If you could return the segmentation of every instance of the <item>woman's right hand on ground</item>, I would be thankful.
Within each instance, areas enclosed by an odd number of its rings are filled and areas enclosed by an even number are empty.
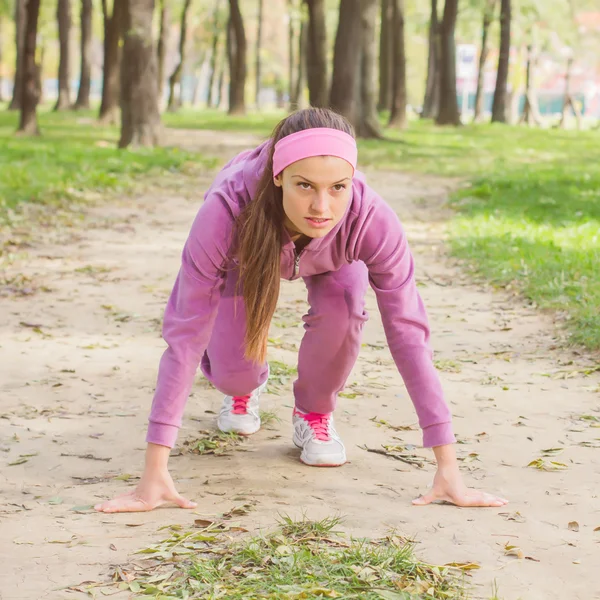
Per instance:
[[[136,489],[99,504],[94,507],[97,511],[106,513],[127,512],[138,512],[149,511],[167,503],[171,502],[182,508],[195,508],[197,504],[185,498],[178,493],[170,473],[165,469],[145,471]]]

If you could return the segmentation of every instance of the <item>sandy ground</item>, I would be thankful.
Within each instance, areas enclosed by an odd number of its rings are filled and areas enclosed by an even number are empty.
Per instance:
[[[173,456],[170,467],[182,493],[200,503],[194,513],[168,507],[147,514],[107,515],[73,510],[121,492],[134,485],[142,464],[146,421],[161,352],[160,318],[179,264],[181,248],[208,180],[181,181],[88,210],[68,227],[37,229],[27,243],[14,247],[15,260],[4,275],[17,278],[16,284],[0,288],[0,599],[29,600],[86,597],[62,588],[86,581],[102,581],[134,551],[165,537],[156,530],[166,524],[190,525],[195,517],[218,515],[241,503],[235,497],[256,501],[255,510],[241,520],[247,528],[271,527],[279,513],[316,518],[341,513],[349,533],[378,537],[392,527],[416,540],[419,557],[431,562],[474,561],[482,566],[472,577],[473,598],[490,598],[495,581],[500,599],[600,599],[600,581],[596,576],[600,553],[600,430],[581,415],[599,416],[599,374],[584,374],[594,363],[591,356],[559,349],[553,323],[516,299],[475,284],[445,254],[443,228],[447,215],[443,205],[452,182],[382,172],[369,174],[371,182],[397,210],[409,232],[422,293],[430,314],[436,358],[454,415],[461,464],[468,482],[511,499],[504,509],[460,509],[446,505],[411,507],[411,498],[426,490],[435,470],[431,463],[420,469],[362,449],[393,443],[420,444],[420,431],[395,431],[370,420],[383,419],[394,425],[414,425],[416,415],[387,349],[373,294],[367,299],[371,318],[366,327],[363,351],[348,384],[356,398],[341,398],[336,414],[338,429],[347,446],[349,463],[341,469],[320,470],[303,466],[291,441],[291,381],[277,394],[265,396],[263,408],[277,411],[281,421],[249,440],[251,451],[224,456]],[[300,317],[306,307],[303,283],[284,283],[272,336],[278,339],[270,357],[292,365],[302,333]],[[199,379],[188,404],[180,441],[193,437],[196,430],[212,428],[221,397]],[[543,460],[564,462],[565,470],[545,472],[526,466],[546,449],[559,447],[561,454]],[[226,157],[253,140],[238,135],[218,150]],[[176,137],[202,146],[207,136],[179,132]],[[506,543],[522,548],[525,559],[505,555]]]

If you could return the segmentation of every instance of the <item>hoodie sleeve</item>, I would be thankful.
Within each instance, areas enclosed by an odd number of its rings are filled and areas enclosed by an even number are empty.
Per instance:
[[[456,441],[452,431],[451,414],[444,397],[440,380],[432,359],[432,351],[429,344],[430,333],[426,311],[415,282],[413,258],[409,248],[404,230],[395,212],[379,198],[370,208],[357,240],[357,255],[368,267],[371,286],[375,291],[389,348],[416,410],[423,433],[423,446],[430,447],[448,444]]]
[[[164,313],[163,328],[163,337],[168,346],[160,361],[156,388],[149,418],[149,424],[146,441],[170,447],[174,446],[182,420],[185,405],[201,358],[208,345],[219,303],[223,281],[223,266],[226,262],[232,233],[234,218],[224,199],[218,194],[211,194],[199,209],[182,253],[182,263]]]

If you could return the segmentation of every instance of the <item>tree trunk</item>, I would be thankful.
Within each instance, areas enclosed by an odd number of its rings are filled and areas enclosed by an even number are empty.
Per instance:
[[[379,96],[377,109],[380,111],[388,110],[391,106],[391,99],[392,81],[393,77],[392,72],[392,36],[391,38],[392,4],[393,0],[381,0],[380,46],[379,47]]]
[[[92,22],[93,0],[82,0],[81,13],[81,67],[80,80],[78,94],[76,101],[73,107],[74,110],[90,108],[91,69],[92,37]]]
[[[3,15],[0,14],[0,102],[4,102],[3,88],[4,84],[3,73],[3,55],[2,51],[4,42],[4,20]]]
[[[23,71],[22,103],[20,117],[19,133],[25,135],[40,135],[37,120],[37,106],[40,95],[40,88],[39,67],[36,63],[37,30],[40,4],[40,0],[28,0],[26,5],[25,24],[25,36],[23,50],[23,61],[22,65]]]
[[[537,53],[532,43],[527,46],[526,84],[525,97],[525,104],[523,113],[520,121],[523,122],[530,126],[535,124],[540,125],[541,123],[541,119],[538,108],[535,90],[533,84],[534,75],[533,74],[536,62],[536,55]]]
[[[361,39],[361,0],[340,0],[338,29],[335,42],[332,81],[330,99],[330,105],[332,109],[346,117],[352,123],[356,123],[357,117],[357,100],[356,85],[359,72],[361,52],[361,44],[356,41]]]
[[[484,103],[484,78],[486,61],[489,53],[488,40],[489,29],[493,19],[496,0],[488,0],[484,10],[482,30],[481,49],[479,60],[475,101],[474,122],[480,121],[483,115]]]
[[[125,13],[125,0],[116,0],[111,17],[108,12],[107,0],[102,0],[102,4],[104,20],[104,54],[102,99],[99,115],[100,121],[107,124],[117,124],[118,118],[120,87],[120,67],[122,51],[120,47]]]
[[[54,110],[57,111],[64,110],[70,107],[71,103],[70,98],[70,33],[72,22],[70,0],[58,0],[57,7],[57,15],[59,38],[60,53],[58,77],[58,98]]]
[[[152,23],[155,0],[123,0],[125,7],[123,58],[121,68],[121,112],[122,116],[121,137],[119,143],[120,148],[131,146],[156,146],[160,141],[162,129],[158,105],[157,67],[152,35]]]
[[[263,8],[264,0],[258,0],[258,14],[257,33],[256,46],[255,69],[255,105],[258,110],[260,107],[261,72],[261,53],[262,35],[263,13]]]
[[[407,94],[406,83],[406,64],[405,47],[404,24],[404,0],[392,0],[393,10],[391,36],[392,34],[393,67],[392,90],[391,111],[389,125],[398,128],[404,128],[406,124]]]
[[[161,10],[160,17],[160,26],[159,37],[157,47],[157,55],[158,63],[157,72],[158,94],[159,106],[162,100],[164,94],[165,74],[165,64],[168,42],[168,37],[170,21],[170,14],[168,2],[170,0],[160,0],[160,6]]]
[[[16,38],[16,60],[15,75],[12,100],[8,108],[10,110],[20,110],[22,103],[24,72],[23,60],[24,52],[26,17],[26,0],[15,0],[15,16]]]
[[[294,5],[293,0],[288,0],[287,4],[288,6],[288,92],[290,104],[290,108],[294,111],[294,104],[292,100],[295,88],[294,80],[295,66],[295,37],[294,14]]]
[[[300,25],[300,29],[298,39],[298,57],[296,63],[296,76],[293,87],[293,93],[290,100],[291,110],[299,110],[303,104],[303,94],[306,84],[306,70],[307,54],[308,32],[308,21],[302,20]]]
[[[511,24],[511,0],[501,0],[500,46],[497,76],[492,109],[492,122],[507,123],[507,86],[509,67]]]
[[[376,25],[379,0],[361,0],[361,55],[360,88],[360,116],[357,125],[357,132],[360,137],[367,138],[382,138],[377,111],[378,90],[377,85],[377,42]]]
[[[224,94],[225,80],[227,62],[227,58],[224,53],[221,60],[220,64],[220,68],[218,81],[217,86],[217,95],[215,103],[215,108],[219,109],[221,106]]]
[[[246,110],[245,105],[245,88],[247,72],[246,63],[246,51],[247,47],[243,19],[240,9],[239,0],[229,0],[230,8],[230,14],[228,28],[229,37],[228,40],[228,54],[230,74],[229,95],[229,114],[245,114]]]
[[[421,114],[421,118],[429,119],[437,117],[439,109],[441,54],[440,25],[438,17],[437,0],[431,0],[431,10],[428,41],[428,56],[427,75],[425,95]]]
[[[181,80],[186,57],[187,37],[187,22],[189,10],[191,4],[191,0],[186,0],[182,10],[181,21],[179,47],[179,62],[169,79],[170,90],[167,110],[171,112],[177,111],[181,106],[181,95],[177,100],[175,93],[176,87],[181,85]]]
[[[207,108],[211,108],[213,105],[213,90],[215,81],[217,61],[219,46],[220,31],[219,14],[220,0],[216,0],[213,16],[213,32],[211,48],[210,69],[210,73],[208,83],[207,104]]]
[[[566,127],[566,122],[569,109],[572,109],[577,121],[577,127],[580,131],[582,125],[581,112],[575,102],[571,92],[571,81],[572,73],[573,59],[571,56],[568,60],[565,78],[565,93],[561,118],[559,125],[559,127],[564,128]]]
[[[327,42],[325,8],[325,0],[304,0],[308,8],[309,19],[308,20],[306,50],[306,66],[310,105],[314,107],[326,107],[328,102],[327,69]]]
[[[441,43],[439,76],[440,100],[439,109],[436,121],[437,125],[460,125],[460,115],[458,105],[456,79],[456,60],[455,37],[455,28],[458,9],[458,0],[446,0],[443,18],[440,27],[440,39]]]

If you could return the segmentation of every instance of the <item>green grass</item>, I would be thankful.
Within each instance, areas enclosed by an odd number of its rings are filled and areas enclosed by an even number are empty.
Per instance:
[[[197,530],[185,531],[175,526],[169,539],[140,551],[148,556],[152,562],[134,574],[126,566],[116,572],[128,572],[128,580],[119,584],[120,588],[135,592],[137,597],[169,599],[184,598],[243,600],[260,599],[287,599],[292,600],[324,598],[375,600],[406,600],[461,599],[466,597],[461,581],[463,571],[478,567],[474,565],[431,566],[421,562],[414,554],[412,543],[393,533],[380,540],[348,539],[336,532],[341,519],[329,518],[316,522],[305,519],[297,521],[284,516],[280,521],[279,528],[260,536],[236,538],[232,532],[245,530],[225,523],[197,520]]]
[[[127,191],[135,180],[145,173],[157,174],[182,170],[192,161],[202,162],[201,158],[180,150],[163,148],[158,149],[120,150],[116,149],[119,133],[117,127],[101,127],[95,121],[96,113],[90,111],[54,113],[46,109],[39,110],[39,123],[42,133],[40,137],[19,137],[15,135],[18,122],[18,113],[4,110],[4,105],[0,107],[0,221],[6,218],[9,209],[13,209],[23,202],[33,202],[49,204],[81,198],[86,192],[121,191]]]

